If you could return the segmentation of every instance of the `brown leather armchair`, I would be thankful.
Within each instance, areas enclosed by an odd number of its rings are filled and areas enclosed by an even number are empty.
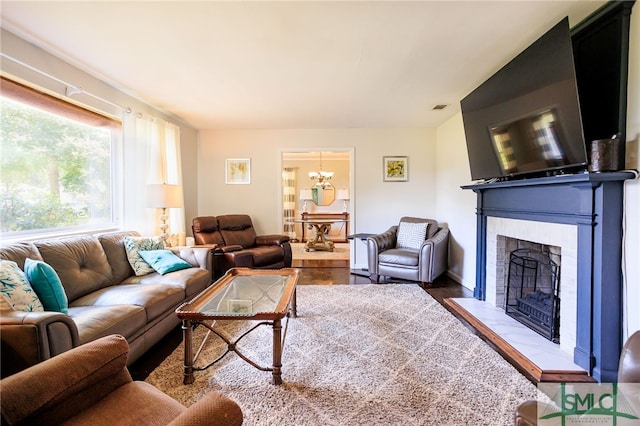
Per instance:
[[[211,245],[214,251],[215,277],[220,277],[229,269],[235,267],[245,267],[261,269],[278,269],[291,266],[292,260],[292,252],[288,236],[275,234],[265,235],[257,235],[250,216],[239,214],[234,215],[208,216],[193,218],[192,229],[196,245]]]
[[[632,334],[627,340],[620,354],[617,383],[624,383],[640,384],[640,330]],[[538,401],[530,400],[519,405],[515,412],[514,424],[517,426],[537,426]]]
[[[126,367],[129,347],[125,338],[119,335],[110,335],[77,347],[6,378],[0,382],[0,405],[3,425],[24,424],[59,424],[63,423],[110,426],[114,424],[161,425],[241,425],[243,421],[242,409],[233,401],[220,393],[210,392],[188,408],[146,382],[133,381]]]
[[[410,217],[402,217],[398,225],[393,226],[383,233],[369,237],[367,241],[368,259],[368,266],[371,282],[379,282],[381,276],[386,276],[419,282],[423,286],[428,286],[440,275],[448,269],[448,246],[449,232],[448,228],[440,228],[435,220]],[[411,248],[399,243],[399,231],[403,224],[427,224],[426,231],[423,237]]]

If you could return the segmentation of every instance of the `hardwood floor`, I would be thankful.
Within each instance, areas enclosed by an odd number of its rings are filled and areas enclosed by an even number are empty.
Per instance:
[[[349,267],[349,261],[339,260],[300,260],[294,262],[292,266],[300,269],[298,285],[370,284],[371,282],[367,276],[351,274]],[[132,377],[136,380],[143,380],[182,342],[182,329],[178,326],[162,340],[129,367]],[[473,297],[473,293],[469,290],[444,275],[436,280],[431,288],[424,289],[441,304],[449,309],[443,302],[443,298],[450,298]]]

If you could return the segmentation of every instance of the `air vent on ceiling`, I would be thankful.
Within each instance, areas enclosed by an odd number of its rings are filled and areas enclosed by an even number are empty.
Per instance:
[[[432,109],[433,110],[442,110],[446,108],[448,106],[445,104],[437,104],[439,105],[435,105]]]

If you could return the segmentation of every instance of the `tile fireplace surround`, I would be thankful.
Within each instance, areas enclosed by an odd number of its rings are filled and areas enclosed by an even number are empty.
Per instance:
[[[573,361],[600,382],[612,382],[617,378],[618,359],[622,346],[622,272],[621,267],[622,243],[623,181],[634,177],[631,172],[586,173],[463,186],[477,193],[477,261],[475,298],[496,304],[495,272],[497,235],[507,235],[535,242],[562,246],[561,297],[561,349],[573,353]]]

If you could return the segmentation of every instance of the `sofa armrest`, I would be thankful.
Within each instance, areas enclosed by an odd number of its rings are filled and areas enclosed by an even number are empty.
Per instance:
[[[397,226],[393,226],[383,233],[370,236],[367,240],[367,247],[368,269],[371,274],[378,274],[378,257],[379,253],[388,249],[395,247],[397,239]]]
[[[3,377],[16,373],[40,362],[62,353],[79,345],[79,336],[77,326],[70,316],[61,313],[48,311],[40,312],[4,311],[0,316],[1,360],[1,372]]]
[[[262,235],[256,237],[256,245],[261,246],[278,245],[280,246],[287,242],[291,241],[290,240],[289,236],[283,235],[277,235],[273,234],[271,235]]]
[[[111,335],[82,345],[9,377],[2,379],[0,387],[2,391],[1,408],[3,418],[11,424],[19,423],[30,424],[59,424],[83,410],[95,404],[115,389],[132,380],[126,368],[128,353],[128,345],[123,336]]]
[[[184,426],[201,425],[224,426],[240,426],[243,422],[243,414],[239,406],[233,401],[227,397],[217,392],[210,392],[201,399],[189,407],[169,424],[171,426]]]
[[[424,280],[427,282],[431,282],[443,273],[448,269],[448,252],[449,228],[441,228],[429,239],[424,242],[421,247],[421,256],[427,258],[429,267],[427,275]]]
[[[172,251],[181,258],[191,264],[192,266],[201,268],[211,270],[212,264],[212,250],[216,247],[215,246],[209,247],[185,247],[171,248]]]

